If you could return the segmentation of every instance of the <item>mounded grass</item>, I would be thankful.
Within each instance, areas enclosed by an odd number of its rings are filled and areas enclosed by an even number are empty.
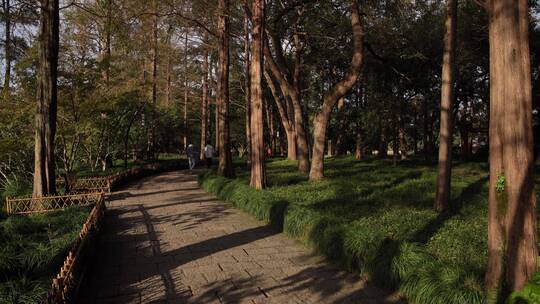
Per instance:
[[[49,290],[52,278],[59,270],[71,245],[76,239],[92,207],[76,207],[44,214],[25,216],[12,216],[0,221],[0,303],[40,303],[44,298]]]
[[[237,166],[237,179],[229,180],[216,176],[214,170],[200,176],[199,181],[204,189],[265,221],[272,223],[290,236],[300,240],[346,268],[366,274],[380,285],[399,289],[411,302],[421,304],[484,303],[483,279],[487,257],[487,165],[482,163],[461,163],[454,167],[452,182],[452,211],[445,214],[438,214],[432,207],[435,195],[436,166],[414,162],[404,162],[394,167],[391,161],[381,160],[356,161],[352,157],[325,160],[326,178],[320,182],[309,182],[307,176],[298,172],[293,162],[282,160],[273,160],[268,163],[268,190],[256,191],[248,186],[249,174],[244,164]]]

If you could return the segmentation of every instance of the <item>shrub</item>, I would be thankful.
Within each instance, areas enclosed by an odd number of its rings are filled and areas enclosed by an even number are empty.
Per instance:
[[[282,160],[269,162],[267,172],[270,187],[260,192],[248,187],[248,171],[239,170],[237,179],[229,180],[218,176],[212,171],[200,176],[199,181],[203,188],[260,219],[278,226],[288,235],[302,241],[330,259],[348,268],[366,274],[381,285],[399,289],[411,302],[421,304],[484,303],[483,278],[486,263],[487,183],[485,166],[464,163],[457,166],[454,171],[452,194],[453,211],[446,214],[439,214],[433,210],[436,170],[435,166],[420,165],[416,167],[412,161],[396,167],[387,161],[371,160],[359,162],[351,158],[329,159],[326,164],[326,180],[314,183],[308,182],[306,176],[295,171],[294,163]]]

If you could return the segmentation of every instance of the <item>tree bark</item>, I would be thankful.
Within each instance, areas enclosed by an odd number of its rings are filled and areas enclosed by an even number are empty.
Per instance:
[[[453,131],[453,118],[452,118],[454,98],[455,66],[456,33],[457,21],[457,0],[447,0],[446,31],[444,41],[444,49],[442,69],[441,109],[440,128],[440,139],[438,168],[436,197],[434,206],[437,211],[444,211],[448,209],[450,205],[451,185],[452,153]]]
[[[314,132],[313,139],[312,162],[309,177],[313,181],[321,180],[324,176],[324,150],[326,137],[327,125],[333,108],[340,98],[342,98],[354,85],[358,79],[364,62],[363,44],[364,34],[363,27],[361,23],[359,10],[357,1],[353,0],[351,4],[351,21],[354,45],[353,54],[351,65],[349,70],[341,81],[336,84],[325,96],[320,110],[317,114],[314,120]]]
[[[488,303],[494,303],[505,299],[510,292],[522,289],[527,281],[537,269],[537,260],[536,197],[534,191],[534,175],[532,116],[532,97],[528,21],[529,10],[527,0],[490,0],[486,6],[489,16],[490,62],[490,117],[489,128],[490,154],[489,158],[490,166],[488,229],[488,262],[485,280],[488,293]]]
[[[200,153],[200,158],[203,159],[205,158],[204,153],[204,149],[207,143],[208,129],[208,82],[208,47],[209,41],[208,32],[205,30],[203,39],[204,43],[203,60],[203,70],[202,89],[201,112],[201,130]]]
[[[244,86],[245,84],[245,103],[246,109],[245,113],[246,117],[245,128],[246,137],[247,159],[247,163],[250,167],[251,159],[251,125],[250,121],[251,117],[251,80],[250,82],[251,74],[250,76],[251,70],[250,45],[249,20],[250,18],[246,12],[244,19],[244,31],[245,35],[244,40],[245,68],[246,76]]]
[[[266,185],[265,152],[264,135],[264,116],[262,84],[263,62],[263,51],[265,20],[265,0],[252,0],[252,38],[251,49],[252,49],[250,70],[251,100],[251,115],[250,119],[251,143],[251,173],[250,186],[259,189],[264,189]]]
[[[218,54],[218,70],[217,93],[218,122],[219,156],[218,174],[228,178],[234,177],[234,172],[230,147],[229,112],[229,24],[229,0],[218,0],[218,43],[219,47]]]
[[[39,49],[38,91],[37,100],[35,150],[35,162],[33,192],[33,196],[38,197],[56,193],[55,156],[55,141],[57,110],[57,86],[58,64],[59,38],[59,4],[58,0],[40,0],[41,7]]]
[[[4,0],[3,4],[5,23],[5,74],[3,92],[3,96],[5,101],[10,100],[10,92],[11,74],[12,52],[11,29],[11,16],[10,11],[11,7],[10,4],[10,0]]]

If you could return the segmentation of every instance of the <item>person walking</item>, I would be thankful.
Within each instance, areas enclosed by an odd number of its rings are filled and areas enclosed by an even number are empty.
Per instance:
[[[210,168],[212,164],[212,160],[214,152],[214,150],[213,146],[208,143],[207,143],[205,147],[204,148],[204,154],[207,168]]]
[[[186,154],[188,158],[189,164],[189,169],[191,172],[196,165],[197,160],[198,156],[196,149],[193,144],[189,144],[186,150]]]

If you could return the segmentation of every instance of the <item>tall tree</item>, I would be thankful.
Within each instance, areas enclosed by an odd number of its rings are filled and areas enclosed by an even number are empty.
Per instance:
[[[452,154],[453,130],[453,116],[455,69],[456,35],[457,21],[457,0],[447,0],[447,13],[445,25],[446,30],[444,40],[444,49],[442,69],[442,77],[440,123],[440,136],[439,157],[435,208],[440,211],[448,209],[450,200],[451,184]]]
[[[186,29],[184,40],[184,98],[183,121],[183,126],[184,130],[183,141],[183,149],[186,149],[188,145],[188,135],[187,137],[188,130],[188,126],[187,117],[189,89],[188,80],[188,32]]]
[[[250,121],[251,117],[251,84],[250,80],[251,66],[250,43],[250,35],[249,20],[250,22],[249,12],[247,6],[248,1],[246,1],[246,12],[244,18],[244,53],[245,67],[244,67],[246,75],[244,83],[245,91],[246,122],[245,126],[246,130],[246,147],[248,148],[247,157],[247,162],[250,166],[251,158],[251,125]]]
[[[537,269],[538,250],[537,245],[537,236],[536,197],[534,191],[534,176],[532,117],[532,98],[529,38],[529,10],[527,0],[487,0],[485,6],[489,15],[490,74],[489,164],[490,168],[488,227],[488,262],[485,280],[488,291],[488,302],[493,303],[503,300],[509,292],[522,289],[527,281]]]
[[[152,68],[152,80],[151,94],[152,112],[152,116],[150,130],[150,139],[148,143],[149,145],[148,158],[152,160],[155,158],[156,140],[156,128],[155,124],[157,117],[157,93],[158,71],[158,2],[157,0],[153,0],[152,4],[153,8],[152,21],[152,48],[151,52]]]
[[[208,131],[208,118],[209,114],[208,89],[208,68],[209,70],[208,58],[209,36],[207,31],[204,31],[203,38],[203,64],[202,68],[203,72],[202,83],[202,88],[201,111],[201,129],[200,152],[200,158],[204,160],[204,149],[207,143]]]
[[[251,62],[250,69],[251,105],[250,121],[251,153],[251,174],[250,185],[257,189],[263,189],[266,185],[265,158],[264,127],[262,80],[263,70],[263,53],[265,18],[265,0],[252,0],[252,24]]]
[[[226,177],[234,177],[234,172],[232,160],[230,141],[229,114],[229,36],[229,0],[218,0],[218,24],[217,29],[218,35],[218,57],[217,94],[216,98],[217,104],[217,118],[219,162],[218,169],[219,174]]]
[[[10,14],[11,9],[10,0],[3,0],[2,4],[3,6],[4,15],[5,23],[4,22],[5,38],[4,46],[5,52],[5,68],[4,81],[3,94],[4,100],[8,100],[10,97],[11,70],[12,58],[12,52],[11,29],[11,12]]]
[[[283,54],[281,39],[274,32],[271,36],[273,45],[276,55],[275,61],[270,50],[268,43],[265,43],[264,49],[264,53],[268,67],[277,81],[285,99],[289,99],[291,103],[294,115],[294,129],[296,141],[296,148],[298,163],[298,167],[301,172],[309,172],[309,149],[307,141],[307,136],[305,130],[303,114],[300,95],[299,81],[295,81],[294,79],[298,80],[300,72],[299,59],[298,54],[296,61],[295,72],[294,74],[296,78],[290,80],[290,73],[287,71]],[[297,54],[301,51],[299,47],[299,43],[297,43]]]
[[[337,102],[341,98],[354,86],[358,79],[363,66],[364,58],[364,32],[360,17],[358,4],[356,0],[352,0],[351,7],[351,19],[353,40],[354,44],[352,60],[350,67],[343,79],[333,86],[328,93],[325,94],[322,105],[319,111],[316,115],[313,122],[314,126],[312,160],[309,176],[310,180],[321,180],[324,176],[324,155],[326,135],[328,122],[333,109]]]
[[[38,85],[36,118],[35,149],[35,161],[33,191],[33,195],[37,197],[56,193],[55,154],[55,145],[54,145],[56,129],[57,109],[57,86],[58,64],[59,40],[59,0],[40,0],[39,55]]]

